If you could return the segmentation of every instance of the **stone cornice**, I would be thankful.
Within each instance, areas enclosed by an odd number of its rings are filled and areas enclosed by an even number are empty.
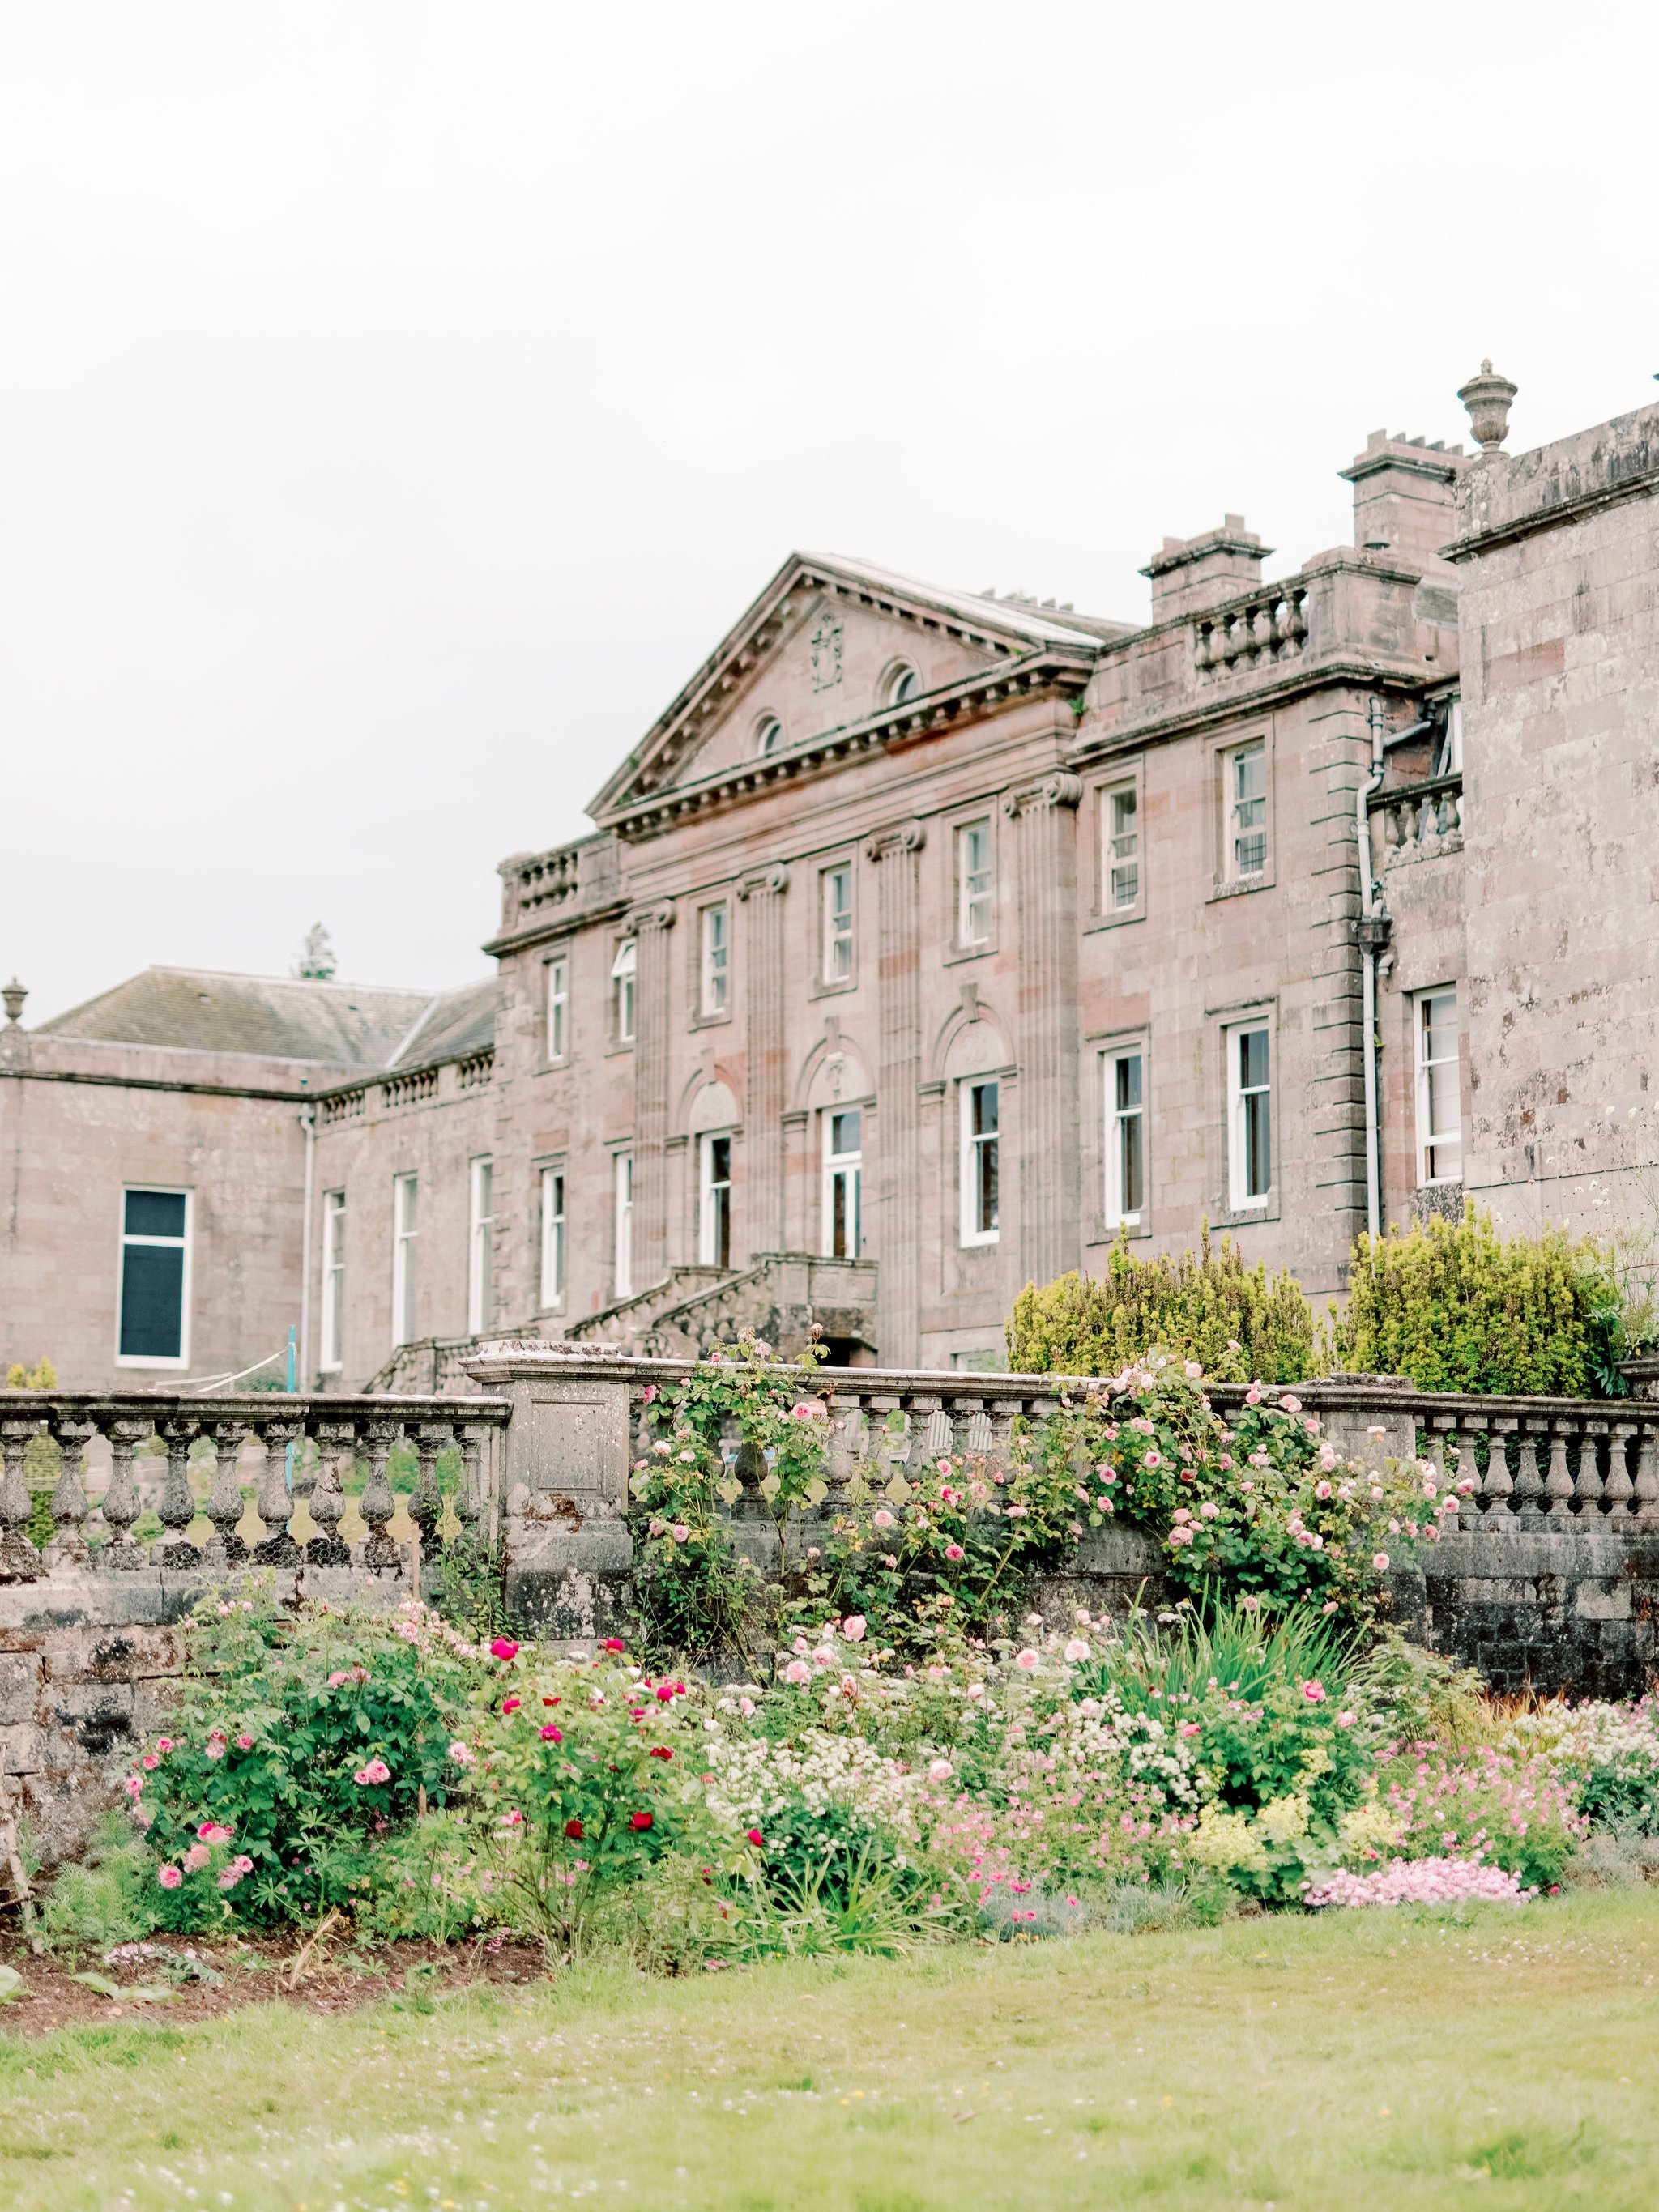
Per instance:
[[[379,1076],[356,1077],[347,1082],[322,1086],[289,1089],[271,1086],[126,1075],[109,1073],[44,1068],[25,1063],[0,1066],[0,1079],[102,1086],[125,1090],[226,1097],[300,1104],[325,1097],[332,1089],[356,1089],[367,1081],[378,1080]]]
[[[631,841],[661,833],[678,822],[729,806],[808,775],[886,751],[1029,699],[1054,695],[1077,696],[1085,689],[1097,663],[1095,652],[1081,645],[1042,648],[972,674],[938,691],[769,754],[754,757],[697,782],[629,799],[598,817],[620,836]]]
[[[1567,526],[1594,514],[1659,494],[1659,467],[1625,480],[1600,486],[1586,493],[1520,514],[1497,526],[1472,533],[1440,549],[1439,557],[1455,565],[1538,532]]]
[[[1288,665],[1277,681],[1252,684],[1243,678],[1221,681],[1212,690],[1142,720],[1125,720],[1079,738],[1066,748],[1066,761],[1080,769],[1116,753],[1165,743],[1204,729],[1267,714],[1308,693],[1346,686],[1411,696],[1455,684],[1456,669],[1360,655],[1348,651],[1310,660],[1303,658]]]

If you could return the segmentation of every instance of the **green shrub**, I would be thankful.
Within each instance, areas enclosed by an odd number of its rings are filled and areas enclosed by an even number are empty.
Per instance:
[[[1225,1235],[1213,1246],[1206,1229],[1198,1252],[1138,1257],[1122,1236],[1111,1250],[1103,1278],[1070,1273],[1042,1288],[1030,1285],[1018,1296],[1006,1332],[1011,1365],[1016,1372],[1109,1376],[1154,1348],[1200,1362],[1209,1377],[1233,1381],[1297,1382],[1314,1373],[1315,1320],[1308,1298],[1290,1271],[1270,1277],[1263,1265],[1248,1269],[1237,1247]]]
[[[125,1816],[117,1813],[100,1820],[81,1862],[62,1867],[45,1894],[34,1917],[33,1930],[52,1951],[71,1954],[97,1951],[148,1935],[155,1924],[154,1869],[144,1844]]]
[[[1401,1375],[1420,1388],[1466,1393],[1574,1396],[1622,1395],[1618,1292],[1605,1256],[1595,1244],[1549,1229],[1539,1237],[1499,1237],[1491,1219],[1471,1208],[1461,1223],[1439,1220],[1375,1241],[1363,1235],[1353,1248],[1349,1300],[1332,1334],[1338,1364],[1352,1372]]]

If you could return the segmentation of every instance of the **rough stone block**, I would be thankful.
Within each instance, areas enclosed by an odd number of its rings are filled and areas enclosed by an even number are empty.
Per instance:
[[[33,1720],[35,1715],[41,1677],[41,1664],[37,1656],[22,1653],[0,1653],[0,1725],[9,1726]]]

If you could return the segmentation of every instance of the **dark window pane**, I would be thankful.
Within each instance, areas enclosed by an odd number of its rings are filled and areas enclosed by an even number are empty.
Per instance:
[[[1139,1054],[1121,1057],[1116,1062],[1116,1105],[1119,1110],[1139,1107],[1141,1103],[1141,1061]]]
[[[710,1180],[715,1183],[729,1182],[731,1174],[731,1138],[720,1135],[710,1139]]]
[[[976,1229],[983,1233],[998,1229],[998,1144],[994,1137],[977,1146]]]
[[[1266,1030],[1241,1032],[1240,1038],[1240,1087],[1246,1090],[1265,1086],[1268,1079],[1268,1037]]]
[[[831,1203],[831,1255],[839,1258],[852,1257],[848,1231],[848,1176],[843,1173],[836,1173],[830,1179]]]
[[[125,1195],[125,1231],[127,1236],[183,1237],[185,1233],[186,1200],[183,1194],[130,1189]]]
[[[972,1132],[975,1136],[994,1133],[998,1129],[999,1085],[990,1082],[975,1085],[971,1091]]]
[[[1252,1198],[1267,1195],[1271,1184],[1269,1099],[1263,1091],[1248,1097],[1244,1102],[1246,1152],[1246,1195]]]
[[[859,1109],[832,1115],[830,1149],[833,1154],[846,1154],[860,1151],[861,1137],[861,1114]]]
[[[129,1245],[124,1249],[119,1351],[123,1357],[176,1358],[181,1356],[184,1256],[182,1248],[155,1245]]]
[[[1141,1118],[1139,1114],[1126,1115],[1120,1122],[1121,1150],[1121,1210],[1127,1214],[1139,1214],[1142,1203],[1142,1169]]]

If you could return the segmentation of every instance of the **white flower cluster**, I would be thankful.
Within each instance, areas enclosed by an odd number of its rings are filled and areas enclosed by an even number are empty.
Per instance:
[[[707,1799],[713,1813],[735,1827],[760,1826],[799,1798],[815,1814],[838,1804],[908,1836],[915,1832],[915,1804],[923,1780],[861,1737],[809,1729],[787,1742],[756,1738],[720,1736],[709,1742],[708,1754],[712,1780]]]

